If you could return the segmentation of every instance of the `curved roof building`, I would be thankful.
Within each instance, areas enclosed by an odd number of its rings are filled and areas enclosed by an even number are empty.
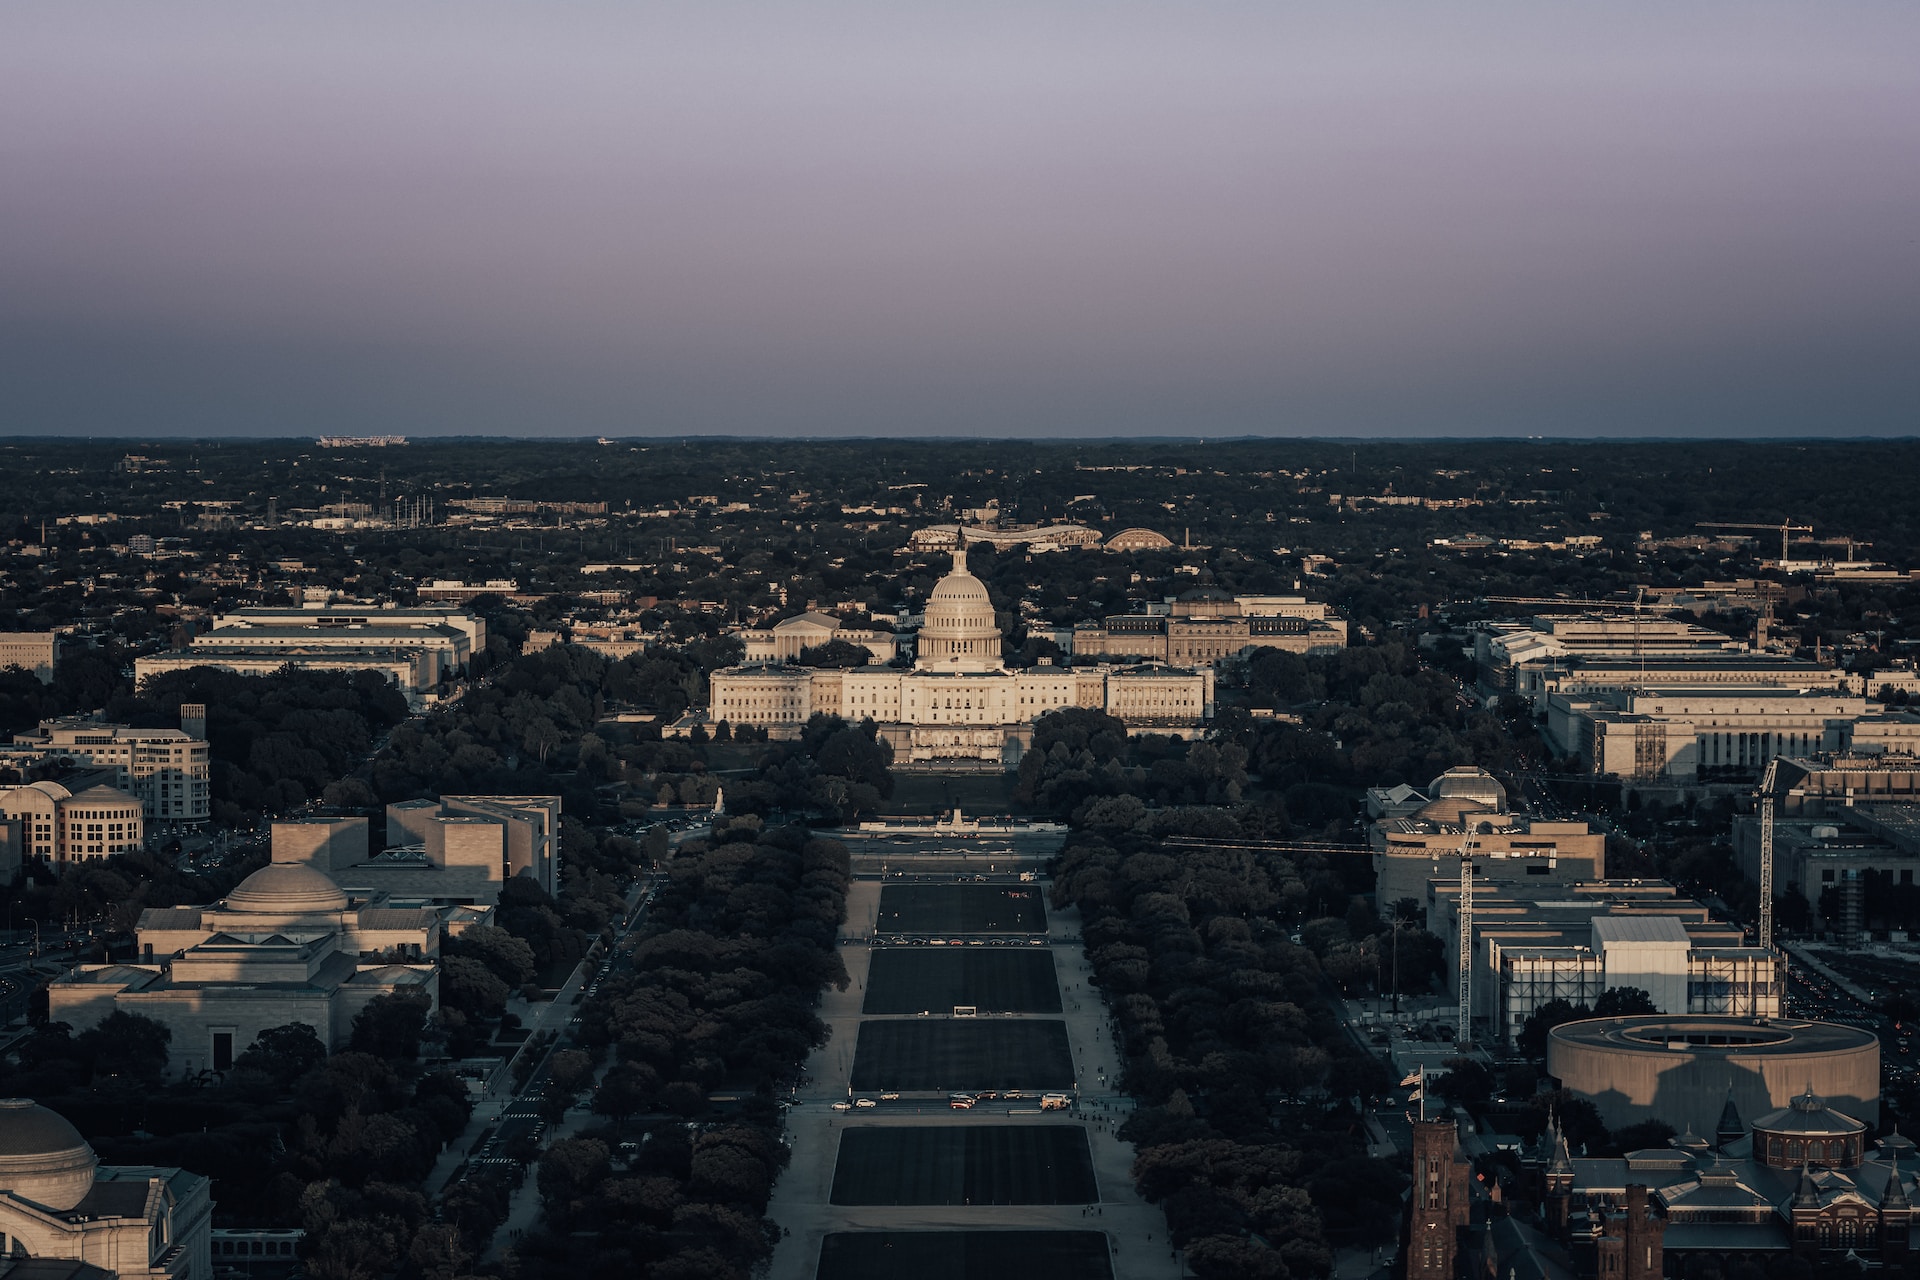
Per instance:
[[[1679,1131],[1713,1132],[1730,1095],[1741,1115],[1765,1117],[1754,1128],[1790,1123],[1795,1098],[1816,1094],[1835,1111],[1872,1125],[1879,1117],[1880,1054],[1878,1037],[1848,1025],[1790,1019],[1758,1020],[1734,1017],[1645,1015],[1582,1020],[1557,1026],[1549,1036],[1547,1070],[1570,1091],[1594,1102],[1610,1129],[1657,1118]]]
[[[329,876],[310,866],[294,863],[272,863],[250,874],[226,897],[225,906],[229,911],[261,913],[292,917],[340,912],[349,908],[349,897]]]
[[[1135,527],[1120,531],[1107,540],[1105,547],[1108,551],[1124,552],[1167,549],[1173,546],[1171,540],[1159,533],[1150,529]]]

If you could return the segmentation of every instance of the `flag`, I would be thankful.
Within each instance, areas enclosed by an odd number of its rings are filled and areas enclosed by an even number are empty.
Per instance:
[[[1399,1087],[1409,1087],[1420,1083],[1422,1072],[1417,1070],[1410,1073],[1399,1083]]]
[[[1407,1102],[1416,1102],[1422,1100],[1423,1094],[1421,1089],[1415,1088],[1409,1095]]]

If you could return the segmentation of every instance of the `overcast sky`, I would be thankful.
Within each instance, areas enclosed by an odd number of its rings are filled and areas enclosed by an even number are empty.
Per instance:
[[[1611,3],[1091,2],[544,4],[8,0],[0,9],[0,434],[408,433],[893,435],[1920,435],[1920,3]]]

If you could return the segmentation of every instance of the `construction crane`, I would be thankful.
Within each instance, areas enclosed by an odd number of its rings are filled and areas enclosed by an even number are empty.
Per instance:
[[[1759,813],[1759,923],[1758,944],[1761,949],[1769,951],[1773,948],[1774,915],[1774,855],[1776,794],[1778,783],[1778,758],[1774,757],[1766,766],[1757,794]]]
[[[1776,524],[1725,522],[1698,522],[1696,528],[1761,530],[1777,531],[1781,537],[1781,549],[1780,560],[1784,562],[1789,559],[1790,533],[1803,532],[1810,535],[1813,531],[1812,527],[1793,524],[1790,520]]]
[[[1474,868],[1477,861],[1499,859],[1535,859],[1545,854],[1550,867],[1557,866],[1557,846],[1509,851],[1475,851],[1476,837],[1469,824],[1458,853],[1460,868],[1457,913],[1457,992],[1459,1004],[1456,1046],[1463,1049],[1472,1046],[1472,997]]]
[[[1774,953],[1774,854],[1776,809],[1779,786],[1779,761],[1777,756],[1768,762],[1756,793],[1759,823],[1759,903],[1758,948],[1771,957]],[[1759,995],[1756,984],[1750,983],[1750,1016],[1759,1017]],[[1784,963],[1780,963],[1778,973],[1784,977]],[[1784,991],[1780,1004],[1784,1013]]]

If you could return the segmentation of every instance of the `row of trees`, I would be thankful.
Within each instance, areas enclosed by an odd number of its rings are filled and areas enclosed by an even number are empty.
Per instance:
[[[720,822],[712,843],[688,842],[654,901],[647,931],[634,948],[632,972],[613,975],[582,1009],[579,1039],[591,1052],[615,1055],[594,1096],[594,1109],[614,1122],[610,1131],[555,1142],[541,1159],[539,1183],[546,1214],[543,1233],[517,1246],[520,1272],[533,1280],[575,1275],[579,1261],[567,1248],[570,1232],[595,1232],[594,1272],[640,1272],[661,1280],[743,1280],[770,1256],[777,1229],[764,1215],[773,1182],[786,1160],[773,1093],[828,1034],[816,1011],[821,991],[830,983],[844,990],[848,979],[835,942],[844,914],[849,865],[845,847],[793,827],[766,828],[745,818]],[[615,1161],[616,1139],[635,1115],[700,1117],[707,1112],[709,1094],[723,1085],[749,1101],[727,1120],[696,1126],[654,1120],[631,1158]]]
[[[1350,647],[1337,654],[1306,657],[1274,650],[1256,651],[1247,663],[1247,689],[1253,704],[1301,708],[1302,723],[1252,718],[1237,709],[1221,714],[1217,735],[1246,747],[1250,767],[1274,790],[1305,782],[1350,787],[1409,783],[1421,787],[1448,767],[1469,762],[1496,769],[1512,759],[1512,741],[1495,715],[1461,706],[1457,681],[1426,662],[1410,640],[1393,639],[1381,644]]]
[[[1015,795],[1021,803],[1048,810],[1063,818],[1083,814],[1091,800],[1123,796],[1163,805],[1232,804],[1241,800],[1248,783],[1246,749],[1235,741],[1190,741],[1155,735],[1130,737],[1127,726],[1118,718],[1096,709],[1071,708],[1043,715],[1035,724],[1033,742],[1018,768]]]
[[[1121,1133],[1139,1147],[1134,1172],[1143,1195],[1164,1207],[1173,1237],[1200,1276],[1319,1277],[1330,1272],[1332,1239],[1384,1244],[1406,1179],[1397,1167],[1368,1159],[1354,1116],[1319,1101],[1382,1092],[1394,1083],[1384,1068],[1350,1040],[1328,1006],[1320,965],[1276,920],[1287,900],[1308,897],[1300,865],[1282,855],[1218,848],[1167,848],[1136,830],[1078,831],[1069,837],[1056,869],[1053,903],[1081,910],[1088,957],[1118,1022],[1125,1086],[1141,1104]]]
[[[838,825],[873,811],[893,794],[892,749],[870,719],[852,725],[836,715],[814,714],[803,727],[798,741],[769,744],[761,758],[757,777],[727,787],[727,807],[731,812],[764,815],[790,811],[815,815],[829,825]]]
[[[381,735],[407,719],[406,698],[377,672],[342,673],[286,669],[269,677],[251,677],[211,668],[195,668],[152,676],[137,693],[123,693],[106,705],[107,720],[142,727],[178,727],[181,704],[198,703],[207,707],[207,733],[212,766],[211,791],[215,821],[228,826],[246,826],[251,815],[292,811],[308,801],[328,797],[329,788],[360,765]]]

